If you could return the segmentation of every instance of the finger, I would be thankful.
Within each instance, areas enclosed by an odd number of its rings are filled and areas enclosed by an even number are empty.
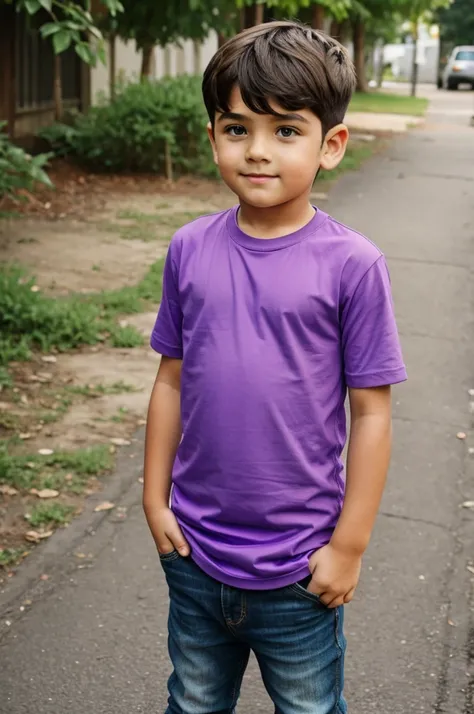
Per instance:
[[[355,588],[352,588],[346,595],[344,598],[344,603],[347,604],[351,602],[354,596],[355,592]]]
[[[168,530],[165,534],[171,542],[173,547],[184,557],[188,556],[190,552],[190,548],[181,530],[177,524],[176,527]]]
[[[166,554],[170,553],[174,550],[174,546],[171,540],[170,540],[164,535],[156,541],[156,545],[158,550],[160,554]]]
[[[334,609],[344,604],[344,595],[340,595],[336,597],[326,606],[330,609]]]

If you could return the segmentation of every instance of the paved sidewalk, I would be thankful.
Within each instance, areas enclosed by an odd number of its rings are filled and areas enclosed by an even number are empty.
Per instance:
[[[361,171],[344,177],[330,193],[329,210],[338,218],[367,233],[385,251],[390,265],[399,324],[410,381],[394,390],[395,446],[391,475],[356,601],[347,608],[347,694],[350,714],[473,714],[474,632],[469,600],[474,576],[466,569],[474,553],[474,512],[460,507],[461,502],[474,499],[474,456],[467,451],[474,446],[468,390],[474,388],[473,280],[474,260],[474,129],[467,127],[471,106],[468,95],[440,93],[434,102],[427,127],[397,139],[387,153],[370,160]],[[20,613],[21,600],[16,601],[9,628],[0,620],[0,712],[10,714],[163,714],[166,700],[166,680],[169,670],[166,648],[167,594],[163,576],[142,516],[140,486],[134,477],[120,504],[127,509],[127,518],[121,520],[116,512],[106,515],[96,529],[83,536],[76,530],[76,540],[46,582],[39,582],[27,597],[33,602]],[[245,677],[239,714],[272,711],[254,662]],[[124,452],[121,472],[132,462]],[[91,558],[77,559],[75,553],[93,554]],[[34,557],[24,566],[34,572]],[[465,441],[455,437],[461,431],[468,433]],[[139,453],[140,443],[129,448]]]

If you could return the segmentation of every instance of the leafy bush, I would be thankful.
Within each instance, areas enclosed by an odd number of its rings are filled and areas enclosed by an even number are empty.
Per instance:
[[[4,131],[6,122],[0,122],[0,199],[8,195],[13,196],[18,189],[32,190],[35,182],[39,182],[52,187],[52,183],[43,168],[49,160],[52,154],[40,154],[34,157],[12,143]]]
[[[61,152],[66,149],[79,160],[97,171],[149,171],[166,175],[167,158],[171,160],[173,171],[177,173],[195,173],[203,175],[216,175],[206,131],[207,117],[201,94],[201,77],[185,75],[174,78],[128,84],[118,88],[118,94],[113,102],[93,107],[87,114],[78,117],[73,128],[58,124],[42,132],[42,136],[49,139],[52,147],[57,146]]]
[[[48,142],[52,150],[56,156],[65,156],[73,152],[73,148],[74,140],[77,134],[77,130],[74,126],[63,123],[56,123],[43,128],[38,132],[38,136]]]

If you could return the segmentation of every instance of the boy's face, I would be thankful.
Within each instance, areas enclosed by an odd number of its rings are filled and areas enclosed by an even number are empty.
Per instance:
[[[321,121],[308,109],[289,112],[271,101],[271,106],[283,116],[253,113],[243,102],[239,88],[235,87],[230,97],[229,112],[216,115],[214,129],[209,125],[208,129],[215,161],[225,182],[237,195],[242,202],[254,207],[269,208],[293,201],[303,196],[309,197],[318,168],[329,170],[336,167],[343,158],[348,138],[346,126],[340,125],[330,130],[323,141]]]

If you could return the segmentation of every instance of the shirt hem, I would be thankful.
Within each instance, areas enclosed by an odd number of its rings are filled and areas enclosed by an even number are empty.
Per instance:
[[[366,388],[391,385],[403,382],[407,380],[407,374],[405,368],[399,368],[399,369],[378,373],[355,375],[346,375],[346,383],[349,388]]]
[[[311,574],[308,564],[296,571],[281,577],[266,579],[245,578],[235,577],[224,572],[204,558],[192,551],[191,558],[202,571],[206,574],[222,584],[242,590],[273,590],[286,587],[294,584]]]
[[[150,344],[153,350],[162,355],[171,358],[182,359],[183,355],[183,351],[179,348],[173,347],[169,345],[162,341],[154,335],[152,335],[150,340]]]

